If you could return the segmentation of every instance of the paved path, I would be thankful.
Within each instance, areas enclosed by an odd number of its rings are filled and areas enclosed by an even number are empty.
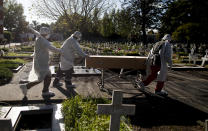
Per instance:
[[[208,71],[173,71],[169,73],[168,81],[165,85],[165,90],[167,90],[170,98],[185,103],[201,110],[208,113]],[[55,88],[51,87],[50,89],[55,92],[56,96],[51,98],[51,100],[63,100],[75,95],[78,94],[85,97],[89,96],[96,97],[103,97],[110,98],[112,95],[105,92],[100,91],[97,85],[99,78],[98,76],[91,76],[87,77],[75,77],[71,80],[76,84],[76,88],[72,89],[68,89],[64,86],[59,88]],[[17,101],[21,103],[23,100],[23,96],[19,87],[19,83],[20,79],[27,79],[28,74],[31,68],[31,63],[27,63],[19,72],[14,75],[13,79],[10,83],[6,85],[0,86],[0,101],[7,102]],[[130,84],[125,84],[125,80],[120,84],[114,83],[119,80],[114,79],[114,81],[106,83],[105,86],[108,89],[116,89],[124,91],[124,97],[127,98],[142,97],[146,97],[136,89]],[[41,94],[43,83],[40,83],[29,90],[27,95],[28,101],[45,101]],[[153,91],[156,83],[154,82],[147,87]]]

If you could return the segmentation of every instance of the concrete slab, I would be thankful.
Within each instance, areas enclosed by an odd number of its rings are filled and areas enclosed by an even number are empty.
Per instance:
[[[98,69],[88,68],[84,67],[86,66],[74,66],[74,73],[71,75],[75,77],[87,76],[85,77],[92,76],[97,76],[101,75],[101,71],[99,71]],[[52,76],[55,76],[56,75],[55,70],[55,66],[50,66],[50,68]]]
[[[36,131],[46,131],[50,130],[55,131],[63,131],[64,129],[63,116],[61,112],[61,104],[56,104],[54,105],[35,106],[28,106],[16,107],[12,107],[12,108],[9,112],[6,118],[7,119],[11,119],[11,124],[13,129],[16,129],[18,122],[21,117],[22,114],[24,113],[28,113],[29,111],[37,114],[37,113],[42,111],[51,110],[52,112],[52,125],[51,129],[43,129],[33,130]]]
[[[5,118],[8,114],[11,109],[11,107],[0,107],[0,118]]]

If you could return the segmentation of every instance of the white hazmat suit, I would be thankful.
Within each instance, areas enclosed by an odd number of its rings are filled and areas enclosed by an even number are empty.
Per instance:
[[[36,40],[34,49],[34,53],[32,69],[29,75],[28,81],[29,80],[30,82],[39,81],[43,81],[46,75],[49,74],[50,74],[49,65],[49,50],[51,51],[60,53],[61,51],[62,50],[58,49],[51,45],[51,43],[43,37],[42,38],[41,34],[49,34],[49,32],[48,28],[43,27],[42,29],[41,27],[40,33],[34,30],[33,28],[29,27],[37,37]]]
[[[61,47],[61,52],[62,52],[60,60],[60,66],[61,70],[68,70],[72,68],[73,68],[74,64],[74,60],[76,56],[77,53],[79,56],[86,57],[86,55],[82,50],[79,45],[78,41],[81,37],[81,33],[77,31],[75,33],[71,35],[68,39],[64,41],[63,45]]]
[[[168,68],[168,64],[171,69],[172,67],[172,47],[169,41],[171,40],[170,36],[169,35],[166,35],[161,39],[165,41],[165,43],[163,44],[161,49],[159,53],[160,54],[161,62],[161,67],[159,73],[158,71],[157,81],[166,81],[167,77]]]

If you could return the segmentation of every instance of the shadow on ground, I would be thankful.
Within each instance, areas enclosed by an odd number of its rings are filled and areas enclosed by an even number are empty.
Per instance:
[[[134,104],[136,105],[136,113],[134,116],[130,116],[130,118],[131,124],[137,127],[144,128],[150,128],[160,126],[184,126],[184,127],[200,125],[199,124],[198,122],[204,122],[207,118],[208,120],[208,113],[203,112],[195,108],[170,98],[166,99],[157,98],[153,97],[148,97],[144,98],[125,99],[123,103]],[[201,128],[205,128],[203,126],[203,124]]]

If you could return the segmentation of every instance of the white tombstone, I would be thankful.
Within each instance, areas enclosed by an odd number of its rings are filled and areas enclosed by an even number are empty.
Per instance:
[[[97,108],[98,106],[97,114],[106,114],[111,115],[110,126],[109,125],[110,131],[119,131],[120,127],[120,119],[121,115],[134,115],[135,113],[135,105],[126,104],[122,104],[122,99],[123,95],[121,91],[115,90],[114,89],[112,99],[112,103],[110,104],[98,104]]]
[[[189,64],[192,60],[193,61],[194,65],[196,65],[196,61],[198,57],[197,56],[194,52],[195,52],[195,48],[194,47],[191,49],[191,53],[189,55]]]
[[[205,52],[205,54],[206,52],[205,57],[208,58],[208,49],[206,49]]]
[[[206,53],[204,57],[200,58],[202,59],[202,63],[201,66],[203,67],[205,63],[205,61],[208,61],[208,49],[206,49],[205,53]]]

